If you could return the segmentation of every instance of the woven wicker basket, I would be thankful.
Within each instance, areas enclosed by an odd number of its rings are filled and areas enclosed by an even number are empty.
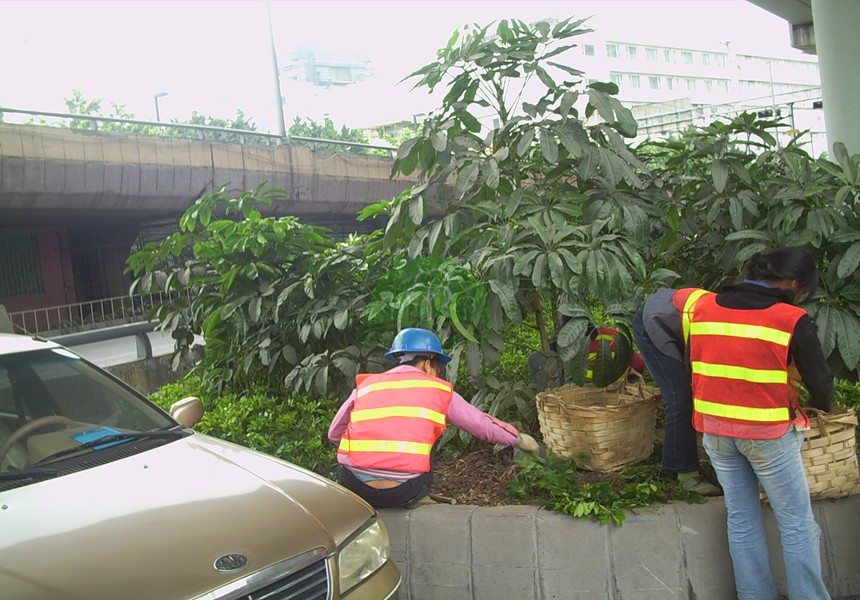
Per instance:
[[[810,494],[813,499],[837,498],[860,493],[860,468],[858,464],[855,433],[858,420],[854,409],[841,407],[842,411],[826,413],[812,408],[805,409],[810,418],[810,429],[804,431],[805,442],[801,448],[801,457],[803,462]],[[760,486],[760,497],[766,501],[768,497]]]
[[[656,410],[659,396],[657,389],[642,385],[641,381],[636,384],[619,383],[605,388],[597,388],[589,384],[582,388],[571,384],[542,391],[536,398],[540,428],[547,447],[556,455],[576,459],[582,468],[598,471],[612,471],[647,458],[653,452]]]
[[[816,498],[837,498],[860,492],[860,469],[858,465],[855,434],[858,421],[854,408],[847,408],[840,412],[824,413],[815,409],[807,409],[811,422],[811,428],[803,433],[806,439],[801,451],[811,497]]]

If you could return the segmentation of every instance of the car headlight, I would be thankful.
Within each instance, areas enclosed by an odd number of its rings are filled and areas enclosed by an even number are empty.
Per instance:
[[[339,551],[338,560],[340,587],[340,593],[344,593],[368,577],[384,565],[390,556],[390,548],[388,535],[383,523],[378,519],[359,534]]]

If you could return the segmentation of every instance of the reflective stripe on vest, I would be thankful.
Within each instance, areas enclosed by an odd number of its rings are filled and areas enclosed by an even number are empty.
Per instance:
[[[685,344],[689,341],[690,333],[690,327],[696,302],[705,294],[712,293],[702,289],[696,289],[690,294],[685,302],[681,315],[682,323],[682,331]]]
[[[351,440],[341,439],[339,446],[339,451],[350,452],[378,452],[401,453],[423,455],[429,455],[432,449],[432,444],[416,442],[395,441],[387,440]]]
[[[414,388],[429,388],[447,391],[451,390],[451,385],[435,381],[419,379],[405,379],[394,381],[385,381],[373,383],[360,387],[357,391],[357,397],[361,397],[369,393],[385,390],[400,390]]]
[[[771,408],[764,408],[744,407],[711,402],[695,398],[693,402],[694,410],[700,413],[713,416],[735,419],[739,420],[769,422],[784,422],[790,420],[790,414],[787,407]]]
[[[756,369],[752,368],[721,364],[707,363],[700,361],[691,361],[692,371],[693,375],[701,375],[709,377],[719,377],[738,380],[749,381],[755,383],[775,383],[780,384],[788,382],[788,375],[786,370],[774,370]]]
[[[427,419],[443,425],[446,423],[446,416],[434,410],[428,408],[409,406],[390,406],[390,407],[356,410],[352,412],[350,417],[351,421],[356,422],[372,419],[377,419],[389,417],[410,417]]]

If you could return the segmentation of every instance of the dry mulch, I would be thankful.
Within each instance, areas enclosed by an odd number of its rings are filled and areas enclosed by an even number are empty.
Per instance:
[[[506,493],[506,489],[512,477],[521,467],[513,458],[513,450],[505,449],[494,453],[492,446],[485,446],[475,450],[466,452],[456,457],[437,456],[434,471],[434,485],[430,493],[452,499],[458,504],[485,506],[495,506],[525,504],[534,504],[534,501],[513,500]],[[581,483],[614,480],[614,475],[581,470],[576,473],[577,478]]]

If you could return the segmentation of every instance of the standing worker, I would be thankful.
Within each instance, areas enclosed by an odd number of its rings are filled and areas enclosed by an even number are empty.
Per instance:
[[[828,412],[833,396],[833,381],[813,323],[806,311],[792,303],[815,292],[819,273],[813,256],[802,248],[784,248],[754,254],[745,265],[745,281],[718,294],[703,294],[690,309],[689,349],[692,370],[693,426],[704,434],[703,443],[724,492],[728,516],[728,538],[739,599],[774,600],[780,598],[771,571],[758,485],[763,487],[779,526],[789,598],[801,600],[830,599],[822,578],[819,548],[820,529],[814,519],[800,450],[809,421],[799,405],[789,374],[795,366],[808,390],[811,406]]]
[[[706,291],[695,288],[685,288],[680,290],[662,289],[648,296],[633,317],[632,326],[635,341],[649,371],[660,389],[664,410],[664,435],[661,472],[676,477],[682,489],[705,496],[720,496],[722,490],[700,476],[697,435],[692,422],[692,401],[691,378],[688,362],[685,357],[685,337],[682,325],[682,308],[688,297],[692,302]]]
[[[527,453],[538,454],[539,446],[530,435],[518,432],[516,428],[479,410],[454,391],[452,384],[444,379],[445,366],[451,359],[443,350],[438,337],[427,329],[407,328],[398,333],[385,357],[396,361],[398,365],[383,373],[357,375],[356,387],[334,417],[328,432],[329,439],[338,446],[337,480],[376,507],[413,506],[429,494],[433,481],[433,466],[436,443],[449,423],[486,442],[516,447]]]

